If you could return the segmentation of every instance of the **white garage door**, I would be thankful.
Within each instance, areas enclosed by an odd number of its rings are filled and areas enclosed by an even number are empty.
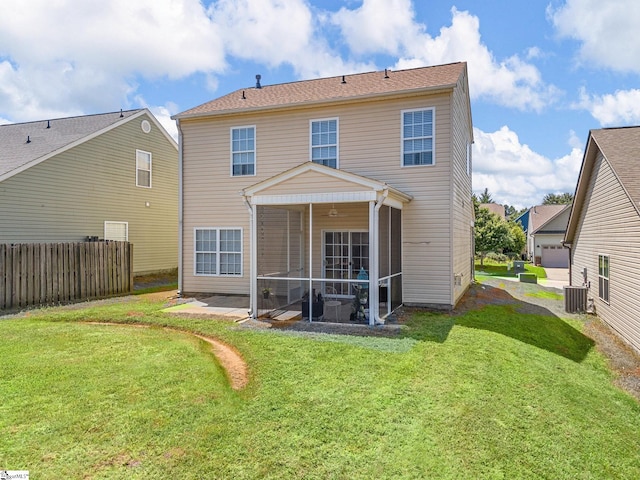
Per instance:
[[[559,245],[547,245],[542,247],[542,254],[541,263],[543,267],[558,268],[568,268],[569,262],[569,249]]]

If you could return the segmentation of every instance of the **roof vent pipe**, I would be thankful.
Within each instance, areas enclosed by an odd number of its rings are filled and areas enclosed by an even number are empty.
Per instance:
[[[261,89],[262,88],[260,83],[261,77],[260,73],[255,76],[256,80],[256,87],[257,89]]]
[[[340,83],[345,84],[347,83],[344,74],[342,77],[342,82]]]
[[[387,79],[389,78],[388,71],[386,67],[385,69],[385,73],[384,78]]]
[[[124,117],[122,108],[120,111],[120,118],[123,118]]]
[[[47,127],[45,128],[50,129],[50,120],[48,120],[47,123]]]
[[[242,99],[246,99],[245,92],[243,89],[242,95]]]
[[[29,144],[27,143],[31,143],[30,136],[28,136],[27,139],[26,143]]]

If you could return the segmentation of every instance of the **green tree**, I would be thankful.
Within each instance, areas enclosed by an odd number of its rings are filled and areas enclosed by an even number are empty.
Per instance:
[[[567,193],[557,194],[550,193],[544,196],[542,204],[545,205],[567,204],[571,204],[573,201],[573,194],[566,192]]]
[[[492,203],[494,202],[492,197],[488,190],[488,188],[485,188],[483,192],[480,196],[478,200],[479,200],[479,203]]]
[[[504,248],[504,251],[513,255],[518,256],[521,254],[524,249],[526,242],[526,237],[521,225],[513,220],[508,220],[509,234],[509,238],[507,243]]]
[[[497,215],[484,208],[479,208],[476,214],[475,225],[475,252],[480,258],[481,267],[488,252],[502,252],[504,248],[509,246],[510,238],[510,229],[508,223]]]
[[[487,208],[478,208],[476,211],[475,228],[475,252],[480,258],[480,263],[482,267],[484,263],[484,259],[489,252],[496,252],[514,255],[520,255],[526,243],[526,237],[520,225],[513,220],[506,221],[497,215],[492,213]]]

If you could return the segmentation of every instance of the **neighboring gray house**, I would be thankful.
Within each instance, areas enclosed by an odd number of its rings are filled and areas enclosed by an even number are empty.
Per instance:
[[[562,245],[570,212],[570,205],[538,205],[531,208],[517,219],[522,225],[527,238],[526,247],[527,258],[536,265],[553,268],[567,268],[569,264],[569,250]],[[522,221],[526,215],[526,222]]]
[[[341,320],[356,312],[360,321],[380,322],[399,305],[426,305],[448,309],[456,305],[472,281],[473,205],[471,195],[471,147],[473,136],[466,63],[393,71],[387,70],[241,89],[175,116],[181,133],[182,213],[180,287],[182,291],[248,295],[252,316],[283,310],[309,312],[308,294],[326,299],[324,317]]]
[[[571,250],[570,276],[572,285],[589,285],[589,297],[593,299],[597,315],[638,351],[640,351],[640,276],[640,127],[627,127],[590,130],[565,239]]]
[[[146,108],[111,113],[54,119],[0,126],[0,243],[39,243],[84,241],[88,237],[117,240],[127,240],[133,244],[134,259],[133,270],[137,274],[177,268],[178,250],[178,163],[177,144]]]

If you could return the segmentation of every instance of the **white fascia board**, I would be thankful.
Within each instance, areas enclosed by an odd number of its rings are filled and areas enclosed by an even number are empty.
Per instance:
[[[348,192],[326,193],[318,193],[282,195],[255,195],[249,198],[252,205],[287,205],[329,203],[343,203],[366,202],[376,200],[376,191],[364,191],[362,192]]]

